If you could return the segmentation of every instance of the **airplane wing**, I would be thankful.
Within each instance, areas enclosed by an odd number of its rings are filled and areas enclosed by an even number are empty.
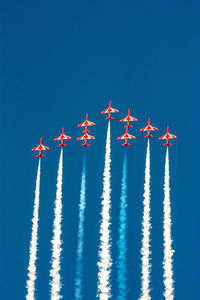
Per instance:
[[[109,107],[109,108],[101,112],[101,114],[112,112],[120,112],[116,109],[111,108],[113,107]]]
[[[41,145],[41,150],[49,150],[51,149],[43,145]]]
[[[140,132],[145,131],[147,131],[149,129],[147,128],[148,126],[145,127],[139,130]]]
[[[127,139],[125,138],[130,139],[136,139],[136,137],[132,135],[128,134],[130,133],[125,133],[125,134],[117,138],[117,140],[123,139]]]
[[[127,138],[130,139],[136,139],[136,137],[132,135],[131,136],[128,132],[127,134]]]
[[[87,133],[82,136],[78,138],[77,139],[77,140],[90,139],[94,139],[96,138],[92,136],[87,134]]]
[[[130,116],[130,121],[138,121],[138,119]]]
[[[49,150],[51,149],[43,145],[40,145],[30,150],[33,151],[45,150]]]
[[[87,125],[88,126],[95,126],[96,124],[90,121],[87,120],[82,123],[76,126],[78,127],[82,127]]]
[[[101,112],[101,114],[108,113],[109,113],[109,108]]]
[[[154,127],[150,125],[150,130],[158,131],[158,128]]]
[[[170,134],[169,133],[169,138],[173,138],[171,139],[177,138],[177,136]]]
[[[90,121],[87,121],[87,125],[90,126],[95,126],[96,124]]]
[[[158,131],[158,128],[154,127],[150,125],[147,125],[147,126],[139,130],[140,132],[143,131],[153,130]]]
[[[115,109],[114,110],[111,106],[110,111],[111,112],[119,112],[119,110]]]
[[[63,133],[63,138],[66,139],[73,139],[71,137],[64,134]]]
[[[120,120],[120,122],[127,122],[128,120],[131,121],[138,121],[138,119],[130,116],[129,115],[129,119],[128,116]]]
[[[54,138],[53,141],[61,140],[61,136]]]
[[[128,117],[126,117],[122,119],[118,122],[124,122],[128,121]]]
[[[165,134],[165,135],[158,138],[158,140],[166,139],[167,138],[167,134]]]
[[[126,134],[123,135],[117,138],[117,140],[126,139]]]
[[[32,151],[39,151],[40,149],[40,145],[36,147],[32,149],[30,150]]]
[[[88,135],[87,139],[94,139],[96,138],[90,135]]]
[[[78,140],[82,140],[86,138],[88,138],[84,135],[76,139]]]
[[[77,127],[81,127],[86,126],[86,121],[84,121],[84,122],[79,124],[78,126],[77,124]]]

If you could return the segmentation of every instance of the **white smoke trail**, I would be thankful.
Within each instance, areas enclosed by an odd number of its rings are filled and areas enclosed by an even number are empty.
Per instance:
[[[83,299],[82,290],[82,286],[83,266],[83,253],[84,233],[84,226],[85,216],[86,196],[86,151],[84,154],[81,181],[80,201],[79,206],[79,214],[78,235],[77,255],[76,264],[76,268],[75,289],[75,299],[79,300]]]
[[[164,295],[165,299],[169,300],[173,300],[174,298],[174,288],[173,283],[174,285],[173,276],[173,252],[172,248],[171,229],[171,211],[170,198],[170,194],[169,179],[170,181],[169,172],[169,158],[168,145],[167,147],[166,154],[165,168],[165,172],[164,193],[164,203],[163,201],[164,209],[164,225],[163,223],[164,229],[164,258],[163,262],[164,274],[164,288],[165,286]]]
[[[111,244],[110,239],[110,228],[109,230],[110,222],[110,210],[111,206],[110,199],[111,190],[110,185],[110,180],[111,176],[110,171],[111,160],[110,156],[111,152],[110,141],[110,120],[109,120],[107,132],[106,146],[105,161],[105,166],[103,176],[103,186],[102,203],[101,201],[102,207],[101,216],[102,216],[100,228],[100,237],[99,256],[98,269],[99,267],[98,276],[98,296],[100,300],[108,300],[111,296],[111,292],[110,275],[112,263],[110,251]]]
[[[26,299],[29,300],[34,300],[35,298],[35,290],[36,270],[37,251],[38,235],[38,218],[39,204],[40,184],[41,161],[41,158],[39,158],[37,174],[36,185],[35,196],[34,205],[34,209],[32,221],[32,233],[30,245],[29,254],[28,276],[27,285],[26,283],[27,292]]]
[[[127,266],[126,262],[127,246],[126,232],[127,222],[127,214],[126,209],[127,205],[126,201],[127,197],[127,156],[126,150],[125,148],[124,157],[123,167],[122,174],[121,194],[120,201],[121,199],[120,206],[119,227],[118,253],[119,251],[117,262],[117,277],[118,287],[119,293],[117,299],[120,300],[126,300],[127,298],[127,291],[128,293],[127,284]]]
[[[142,263],[142,274],[141,281],[142,279],[141,294],[140,299],[143,300],[149,300],[151,299],[150,294],[150,270],[151,266],[150,261],[150,231],[151,227],[150,218],[150,142],[148,138],[146,157],[145,176],[144,192],[143,197],[144,197],[143,204],[144,208],[143,212],[142,231],[143,236],[142,241],[141,255],[142,255],[141,259]]]
[[[53,233],[53,237],[51,242],[52,244],[52,255],[51,264],[50,277],[52,278],[50,283],[51,287],[51,299],[54,300],[58,300],[62,298],[60,294],[61,286],[61,279],[60,270],[61,268],[60,263],[61,257],[60,259],[62,249],[61,244],[62,246],[61,236],[62,230],[61,232],[62,210],[62,178],[63,172],[62,174],[63,164],[63,148],[61,148],[59,163],[58,173],[57,180],[57,188],[55,204],[54,213]]]

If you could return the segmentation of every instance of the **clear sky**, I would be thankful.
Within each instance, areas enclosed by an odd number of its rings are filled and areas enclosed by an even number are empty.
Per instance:
[[[84,299],[91,300],[95,299],[97,287],[97,259],[99,239],[100,204],[101,198],[107,123],[99,112],[107,107],[108,101],[112,99],[113,107],[120,110],[111,124],[112,150],[112,184],[112,257],[113,261],[112,282],[113,300],[117,297],[116,269],[119,205],[123,150],[116,138],[123,133],[123,127],[118,121],[131,109],[132,115],[140,119],[131,131],[137,138],[128,150],[128,252],[127,256],[129,293],[128,300],[139,299],[141,268],[140,261],[141,227],[146,141],[138,130],[145,126],[150,116],[152,125],[158,127],[159,131],[151,141],[151,174],[152,258],[151,291],[152,299],[162,299],[163,288],[162,275],[163,242],[162,233],[162,209],[165,149],[157,138],[164,133],[168,124],[171,132],[179,137],[170,149],[171,196],[172,205],[175,294],[177,300],[199,300],[200,254],[199,231],[200,226],[199,209],[199,134],[200,22],[200,1],[57,1],[5,1],[1,0],[0,5],[0,121],[1,142],[0,147],[1,160],[0,185],[1,189],[0,230],[0,287],[2,300],[20,300],[25,298],[28,258],[36,174],[38,161],[30,149],[38,145],[41,136],[45,145],[51,148],[42,161],[41,186],[39,218],[39,246],[37,266],[38,277],[36,283],[38,300],[49,299],[49,273],[54,201],[56,193],[56,182],[59,154],[59,149],[52,138],[58,136],[64,125],[66,133],[73,138],[64,150],[63,213],[62,293],[65,299],[74,299],[74,285],[77,236],[78,209],[83,151],[76,139],[82,132],[76,125],[84,120],[85,114],[89,113],[89,119],[97,124],[92,129],[92,135],[96,136],[96,140],[91,142],[87,157],[87,199],[84,253]]]

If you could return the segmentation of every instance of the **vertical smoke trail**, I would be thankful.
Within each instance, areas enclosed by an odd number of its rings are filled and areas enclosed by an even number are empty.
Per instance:
[[[28,272],[28,278],[26,286],[27,290],[26,300],[34,300],[35,298],[35,290],[36,270],[37,249],[38,237],[38,218],[39,204],[40,184],[41,161],[41,158],[39,158],[36,183],[35,197],[34,204],[34,209],[32,221],[32,233],[30,245],[29,255],[30,255],[29,259]]]
[[[63,172],[62,174],[63,162],[63,148],[61,148],[59,163],[58,173],[57,180],[57,188],[55,204],[54,213],[53,233],[53,237],[51,242],[52,244],[52,255],[51,264],[50,277],[52,278],[50,283],[51,287],[51,299],[54,300],[58,300],[62,298],[60,294],[61,286],[61,281],[60,268],[61,270],[60,262],[60,258],[62,249],[61,244],[62,246],[61,236],[62,230],[61,232],[62,210],[62,178]]]
[[[164,293],[165,299],[169,300],[173,300],[174,298],[173,274],[173,267],[172,265],[173,261],[172,257],[173,257],[172,243],[171,234],[171,223],[172,225],[171,218],[170,196],[170,192],[169,181],[170,180],[169,173],[169,160],[168,145],[167,147],[166,156],[165,168],[165,172],[164,193],[164,203],[163,201],[164,209],[164,225],[163,223],[164,229],[164,258],[163,262],[164,274],[164,283],[165,289]]]
[[[149,294],[150,292],[150,270],[151,266],[150,261],[150,230],[151,226],[150,221],[150,142],[148,137],[148,139],[146,156],[145,177],[144,192],[143,196],[144,198],[143,203],[144,209],[143,213],[142,230],[143,235],[142,242],[141,255],[143,256],[141,257],[142,263],[142,276],[141,281],[142,279],[141,295],[140,299],[143,300],[150,300],[151,298]]]
[[[83,253],[84,233],[84,224],[85,216],[86,196],[86,151],[84,154],[81,181],[80,201],[79,206],[79,214],[78,235],[77,253],[76,264],[76,268],[75,289],[75,299],[79,300],[83,299],[82,290],[82,286],[83,266]]]
[[[125,149],[122,176],[121,195],[120,199],[121,199],[120,209],[119,224],[119,234],[118,247],[119,255],[118,253],[117,268],[117,272],[118,270],[117,277],[119,294],[117,299],[120,300],[126,300],[127,298],[127,270],[126,259],[127,247],[126,242],[127,244],[126,238],[127,216],[126,208],[127,206],[126,200],[127,198],[127,156],[126,151]]]
[[[107,132],[106,146],[105,161],[105,165],[103,177],[103,186],[102,203],[101,201],[102,207],[101,216],[102,216],[100,228],[100,237],[99,256],[98,269],[99,267],[98,276],[98,296],[100,300],[108,300],[111,296],[111,292],[110,275],[112,263],[111,259],[110,250],[111,245],[110,238],[110,228],[109,230],[110,222],[110,207],[111,209],[110,196],[111,191],[110,184],[110,176],[111,178],[110,169],[111,160],[110,156],[111,152],[110,141],[110,120],[109,120]]]

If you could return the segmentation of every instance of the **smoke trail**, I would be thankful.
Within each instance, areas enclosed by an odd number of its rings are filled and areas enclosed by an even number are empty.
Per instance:
[[[141,294],[140,299],[143,300],[150,300],[151,298],[149,294],[150,292],[150,270],[151,266],[150,261],[150,230],[151,226],[150,221],[150,142],[148,138],[146,157],[145,176],[144,192],[143,197],[144,197],[143,204],[144,208],[143,212],[142,231],[143,234],[142,243],[141,253],[142,257],[141,256],[142,264],[142,276],[141,280],[142,280]]]
[[[110,169],[111,160],[110,156],[111,152],[110,141],[110,120],[109,120],[107,132],[106,146],[105,161],[105,165],[103,177],[103,186],[102,203],[101,201],[102,206],[102,210],[101,214],[102,218],[100,228],[100,237],[99,256],[98,269],[99,267],[98,276],[98,296],[100,300],[108,300],[111,296],[111,292],[110,275],[112,263],[110,252],[111,243],[110,240],[110,228],[109,230],[110,222],[110,207],[111,209],[110,196],[111,191],[110,184],[110,176],[111,178]]]
[[[169,159],[168,146],[167,148],[166,155],[165,168],[165,172],[164,193],[164,203],[163,201],[164,209],[164,225],[163,223],[164,229],[164,258],[163,262],[164,274],[164,283],[165,289],[164,293],[165,299],[169,300],[173,300],[174,298],[173,273],[173,264],[172,266],[173,261],[172,257],[173,257],[172,243],[171,234],[171,212],[170,199],[169,174]]]
[[[52,278],[50,283],[51,287],[51,299],[54,300],[58,300],[62,298],[60,294],[61,286],[61,281],[60,268],[61,270],[60,262],[60,258],[62,249],[61,244],[62,246],[61,236],[62,230],[61,232],[62,210],[62,178],[63,172],[62,174],[63,162],[63,148],[61,148],[59,163],[58,173],[57,180],[57,188],[55,204],[54,213],[53,233],[53,237],[51,242],[52,244],[52,255],[51,264],[50,277]]]
[[[75,299],[79,300],[83,299],[82,291],[82,287],[83,267],[83,253],[84,233],[84,224],[85,216],[86,196],[86,151],[84,154],[81,181],[80,201],[79,206],[79,214],[78,235],[77,253],[76,264],[76,268],[75,289]]]
[[[126,208],[127,206],[126,200],[127,198],[127,158],[126,151],[125,149],[122,176],[121,195],[120,199],[121,199],[120,209],[119,224],[119,234],[118,247],[119,255],[118,253],[117,268],[117,272],[118,270],[117,277],[119,294],[117,299],[120,300],[126,300],[127,298],[127,270],[126,259],[127,247],[126,242],[127,244],[126,238],[127,216]]]
[[[39,204],[40,184],[41,161],[41,160],[39,157],[36,184],[35,196],[34,205],[34,209],[32,221],[32,232],[30,245],[29,254],[28,276],[27,285],[26,283],[27,292],[26,299],[29,300],[34,300],[35,298],[35,290],[36,270],[37,249],[38,237],[38,218]]]

